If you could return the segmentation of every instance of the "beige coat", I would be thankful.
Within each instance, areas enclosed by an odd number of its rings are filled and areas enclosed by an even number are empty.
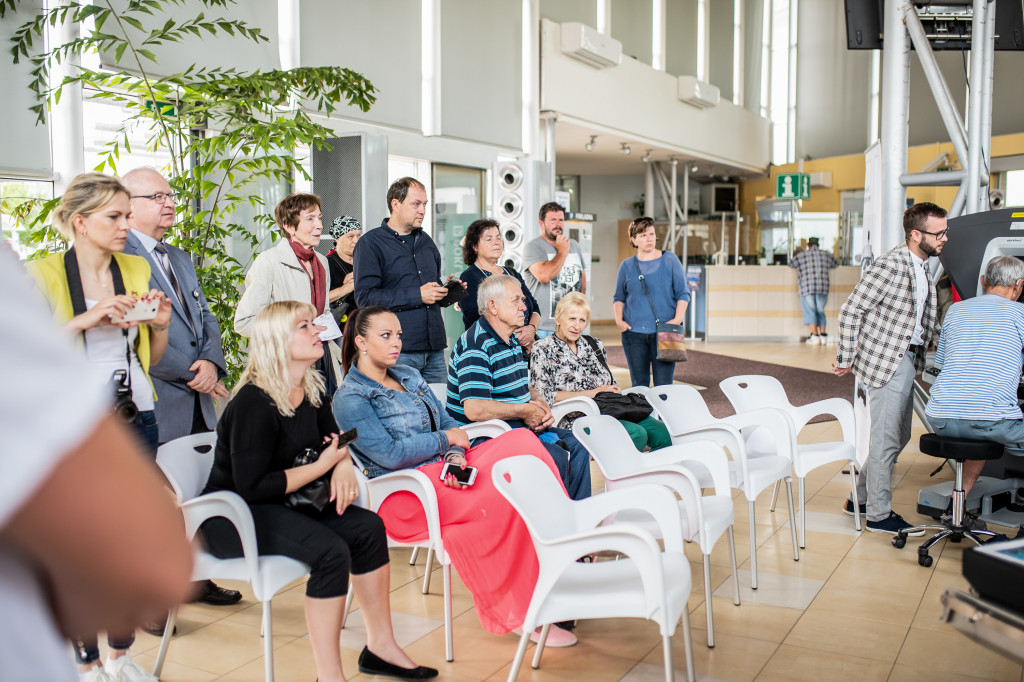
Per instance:
[[[249,335],[254,318],[264,308],[274,301],[291,300],[312,303],[310,293],[310,278],[299,262],[287,240],[282,238],[271,248],[259,254],[253,263],[245,278],[245,289],[238,303],[234,319],[234,330],[245,337]],[[326,258],[317,252],[317,257],[324,269],[327,291],[330,291],[330,275]]]

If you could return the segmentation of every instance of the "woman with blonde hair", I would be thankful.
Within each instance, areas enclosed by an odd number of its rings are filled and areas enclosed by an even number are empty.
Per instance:
[[[395,642],[391,621],[389,557],[383,523],[375,513],[352,505],[358,494],[356,475],[347,447],[338,447],[338,429],[324,392],[324,379],[314,368],[325,352],[312,304],[281,300],[267,305],[254,317],[250,330],[250,360],[218,425],[214,463],[204,492],[227,490],[238,493],[251,507],[259,553],[287,555],[312,567],[306,587],[305,614],[320,682],[344,680],[340,650],[340,634],[349,579],[357,592],[367,632],[367,643],[358,660],[359,672],[408,679],[431,679],[438,674],[434,669],[416,665]],[[206,521],[201,529],[211,553],[224,559],[243,555],[239,537],[228,520],[217,518]],[[330,503],[319,510],[312,506],[287,506],[287,496],[323,476],[329,476]],[[296,466],[296,456],[310,450],[320,455],[312,462]]]
[[[530,383],[550,404],[576,396],[594,397],[601,392],[621,392],[608,365],[604,347],[600,340],[583,334],[589,320],[590,307],[586,296],[579,292],[570,292],[557,303],[555,314],[555,334],[535,343],[530,368]],[[642,452],[646,447],[654,450],[671,445],[671,439],[664,424],[650,415],[638,422],[619,420],[629,434],[637,449]],[[562,428],[571,428],[571,423],[580,413],[569,413],[558,426]]]
[[[111,399],[116,397],[115,412],[129,424],[147,453],[155,457],[158,441],[158,427],[154,410],[155,396],[149,376],[149,366],[159,361],[165,351],[172,305],[158,289],[150,289],[150,267],[144,258],[122,253],[130,229],[126,218],[131,212],[129,193],[117,178],[99,173],[84,173],[73,178],[54,213],[54,226],[72,245],[69,249],[29,263],[26,268],[36,280],[56,322],[79,339],[87,357],[112,384]],[[97,640],[94,634],[75,641],[75,655],[83,681],[106,682],[115,679],[152,680],[127,654],[134,641],[134,633],[108,633],[109,652],[105,668],[100,664]],[[157,302],[156,315],[147,321],[121,321],[139,302]]]

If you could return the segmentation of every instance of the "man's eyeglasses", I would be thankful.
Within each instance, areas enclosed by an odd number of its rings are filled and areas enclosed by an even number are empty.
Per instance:
[[[167,193],[159,192],[154,194],[144,195],[133,195],[132,198],[143,198],[150,199],[159,204],[163,203],[168,200],[172,203],[176,202],[177,197],[176,193],[172,192]]]
[[[923,234],[934,236],[940,240],[946,236],[948,232],[948,228],[938,232],[931,232],[923,230],[918,229],[917,231]]]

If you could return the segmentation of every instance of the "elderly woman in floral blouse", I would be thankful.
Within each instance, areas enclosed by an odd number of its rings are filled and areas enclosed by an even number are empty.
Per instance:
[[[560,299],[555,312],[555,334],[534,343],[530,367],[530,385],[541,393],[548,404],[578,396],[592,397],[604,391],[621,392],[608,366],[603,345],[597,338],[582,335],[589,321],[590,307],[586,298],[581,292],[572,292]],[[654,450],[671,445],[671,439],[664,424],[650,416],[638,423],[620,420],[639,451],[649,448]],[[569,413],[558,426],[568,429],[578,413]]]

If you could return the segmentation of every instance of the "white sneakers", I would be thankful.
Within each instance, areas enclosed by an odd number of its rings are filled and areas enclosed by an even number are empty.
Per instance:
[[[80,682],[158,682],[157,678],[147,672],[131,658],[129,653],[117,659],[107,659],[103,666],[97,666],[92,668],[87,672],[80,675]]]
[[[806,340],[805,343],[808,345],[820,345],[820,336],[811,334]]]

